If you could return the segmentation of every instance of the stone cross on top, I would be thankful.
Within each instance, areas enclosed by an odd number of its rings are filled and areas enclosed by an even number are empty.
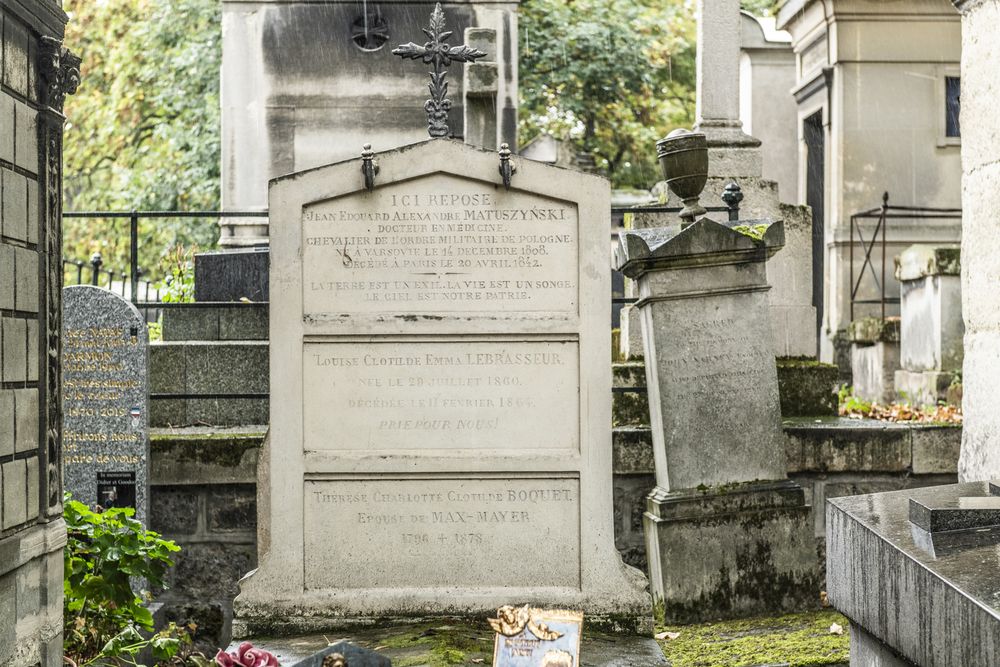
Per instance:
[[[447,97],[448,85],[446,81],[447,72],[446,68],[453,62],[472,62],[487,55],[485,52],[463,45],[451,46],[445,41],[453,32],[445,30],[445,19],[441,4],[437,3],[431,15],[429,28],[421,28],[430,40],[421,46],[412,42],[397,47],[392,53],[401,57],[415,60],[420,59],[425,63],[433,65],[434,71],[430,73],[431,79],[429,86],[431,97],[425,103],[424,108],[428,115],[428,131],[431,137],[445,137],[449,135],[448,118],[451,102]]]

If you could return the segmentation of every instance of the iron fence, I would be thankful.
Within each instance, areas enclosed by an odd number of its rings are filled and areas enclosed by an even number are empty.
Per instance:
[[[140,220],[149,219],[267,217],[268,211],[76,211],[63,213],[63,218],[74,219],[129,219],[129,268],[127,274],[123,272],[117,274],[121,277],[123,296],[126,282],[129,287],[128,299],[139,308],[159,307],[164,304],[159,303],[159,290],[155,292],[154,301],[149,301],[149,281],[146,281],[145,300],[139,301],[139,286],[142,274],[138,260],[138,233]],[[114,271],[102,270],[103,261],[98,253],[90,259],[93,265],[96,256],[98,263],[92,267],[91,284],[97,285],[102,281],[102,277],[111,274],[108,278],[109,289],[114,283]],[[80,260],[73,261],[63,258],[64,271],[68,266],[76,267],[78,282],[82,282],[84,267]]]
[[[856,213],[851,216],[849,233],[850,301],[850,318],[852,322],[855,318],[855,306],[860,305],[880,305],[880,319],[886,320],[886,304],[900,304],[899,296],[888,296],[886,292],[887,242],[886,233],[890,219],[903,219],[925,221],[931,220],[962,219],[962,208],[938,208],[889,205],[889,192],[883,193],[881,206]],[[874,282],[879,298],[858,298],[866,272],[866,268]],[[875,220],[876,223],[870,237],[866,239],[861,224],[863,220]],[[876,247],[877,243],[880,249],[881,259],[881,270],[877,273],[871,259]],[[856,271],[855,248],[855,238],[860,245],[864,256],[860,268]]]

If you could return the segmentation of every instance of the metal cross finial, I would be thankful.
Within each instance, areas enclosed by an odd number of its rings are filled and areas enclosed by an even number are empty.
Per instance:
[[[448,114],[451,107],[451,101],[447,99],[448,85],[446,81],[447,72],[445,68],[453,62],[473,62],[479,58],[485,57],[486,53],[464,45],[451,47],[445,40],[453,34],[445,29],[445,19],[441,4],[437,3],[431,15],[429,27],[421,29],[430,40],[421,46],[411,42],[397,47],[392,53],[401,57],[415,60],[420,59],[425,63],[433,65],[434,71],[430,73],[431,79],[429,86],[431,98],[425,102],[424,108],[428,115],[428,131],[431,137],[445,137],[449,135]]]

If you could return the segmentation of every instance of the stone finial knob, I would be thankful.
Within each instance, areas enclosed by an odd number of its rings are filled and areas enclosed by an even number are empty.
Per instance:
[[[656,144],[657,152],[663,175],[669,189],[683,201],[684,207],[679,215],[686,224],[691,224],[699,216],[703,215],[708,211],[700,205],[699,199],[708,179],[708,157],[707,140],[704,134],[679,129],[672,132]]]

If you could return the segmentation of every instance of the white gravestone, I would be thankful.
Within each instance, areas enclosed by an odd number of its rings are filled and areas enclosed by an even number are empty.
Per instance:
[[[263,536],[259,568],[242,581],[234,631],[246,635],[314,630],[357,618],[492,612],[501,605],[528,603],[582,609],[591,620],[611,619],[635,630],[648,625],[652,613],[642,574],[623,565],[613,543],[610,424],[610,269],[607,259],[608,182],[598,177],[522,160],[509,192],[500,183],[497,155],[441,138],[377,155],[380,169],[373,192],[365,191],[358,159],[284,177],[271,182],[271,432],[262,467],[260,515]]]

